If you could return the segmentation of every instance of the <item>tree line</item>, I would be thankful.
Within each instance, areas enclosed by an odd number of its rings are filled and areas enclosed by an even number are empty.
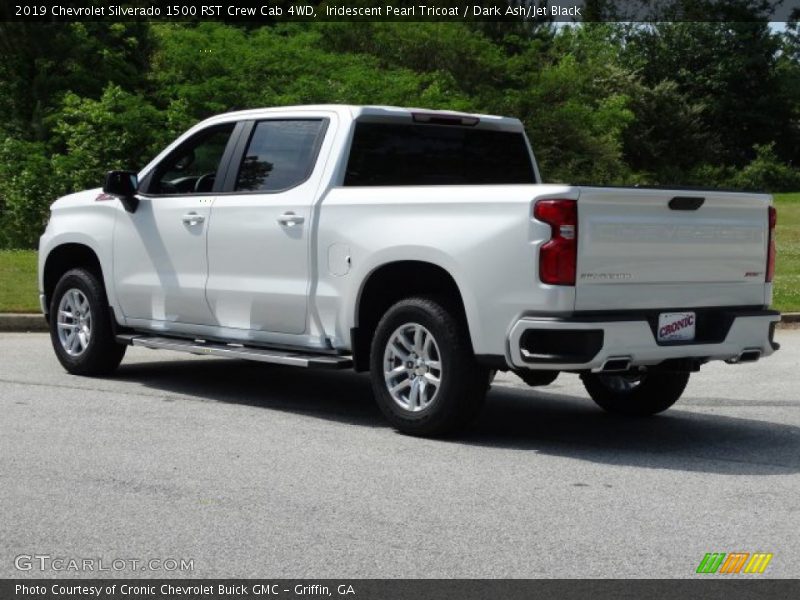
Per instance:
[[[136,23],[0,24],[0,217],[0,247],[34,247],[46,221],[49,203],[64,193],[99,185],[107,169],[138,169],[188,126],[212,114],[241,108],[313,103],[382,104],[439,108],[517,116],[526,124],[545,181],[575,183],[684,185],[781,191],[800,190],[800,38],[797,27],[775,28],[765,19],[741,22],[588,23],[568,26],[477,23],[290,23],[262,25]]]

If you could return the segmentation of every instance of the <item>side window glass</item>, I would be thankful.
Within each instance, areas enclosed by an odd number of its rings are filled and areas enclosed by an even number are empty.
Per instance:
[[[180,146],[155,168],[154,175],[148,191],[153,194],[184,194],[207,193],[213,190],[222,157],[235,124],[231,123],[210,128],[197,134]]]
[[[238,172],[235,191],[274,192],[288,189],[305,181],[311,174],[324,130],[324,120],[268,120],[256,124]]]

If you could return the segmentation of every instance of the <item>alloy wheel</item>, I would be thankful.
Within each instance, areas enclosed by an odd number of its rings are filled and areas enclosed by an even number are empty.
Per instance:
[[[71,356],[80,356],[88,348],[92,333],[92,318],[91,307],[88,299],[82,291],[76,288],[70,288],[63,294],[59,303],[57,319],[58,338],[64,351]]]
[[[442,383],[442,365],[441,356],[437,342],[429,330],[417,323],[406,323],[397,328],[388,339],[384,354],[384,377],[387,389],[391,397],[398,406],[409,412],[418,412],[430,407],[436,398]]]

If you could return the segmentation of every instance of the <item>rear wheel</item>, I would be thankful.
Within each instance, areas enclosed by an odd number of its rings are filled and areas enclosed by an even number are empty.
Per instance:
[[[51,339],[57,358],[67,371],[73,374],[92,376],[108,374],[117,368],[125,353],[126,346],[119,344],[115,341],[111,325],[111,316],[102,283],[94,273],[85,269],[73,269],[64,274],[56,285],[50,304],[50,329]]]
[[[483,404],[489,379],[489,370],[477,363],[472,352],[466,327],[440,302],[430,298],[416,297],[399,301],[388,310],[378,324],[371,346],[371,380],[376,401],[384,414],[394,427],[405,433],[422,436],[436,436],[453,432],[469,424],[476,416]]]
[[[602,408],[610,413],[637,416],[648,416],[667,410],[680,398],[690,378],[690,372],[644,372],[631,374],[585,374],[581,376],[585,388],[595,402]]]
[[[546,386],[554,382],[559,375],[559,371],[535,370],[522,370],[514,372],[527,384],[532,387]]]

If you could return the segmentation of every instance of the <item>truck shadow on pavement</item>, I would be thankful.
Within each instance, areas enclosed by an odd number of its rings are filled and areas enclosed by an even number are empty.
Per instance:
[[[695,407],[719,406],[720,412],[740,406],[785,406],[767,401],[739,401],[705,398],[694,404],[690,394],[669,411],[655,418],[635,419],[615,417],[602,412],[587,397],[547,392],[547,388],[525,389],[494,385],[488,395],[486,405],[478,421],[470,430],[456,437],[435,442],[529,451],[605,464],[684,471],[739,475],[780,475],[800,472],[800,428],[792,425],[681,409],[681,405]],[[163,400],[171,402],[213,401],[257,407],[362,427],[389,429],[373,399],[369,380],[366,375],[349,372],[316,371],[219,359],[123,363],[115,378],[140,384],[167,394]]]

